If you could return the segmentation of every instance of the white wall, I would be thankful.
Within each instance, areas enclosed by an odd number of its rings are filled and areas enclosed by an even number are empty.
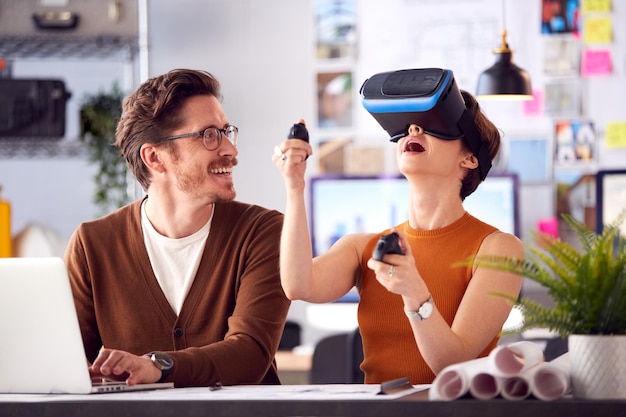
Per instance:
[[[290,126],[300,118],[311,119],[314,93],[312,34],[312,14],[308,1],[276,0],[269,2],[250,0],[209,1],[183,0],[174,2],[167,0],[150,0],[148,9],[149,33],[149,73],[154,76],[179,67],[204,69],[214,74],[222,83],[224,99],[223,106],[230,122],[240,128],[239,164],[234,173],[239,199],[282,210],[284,206],[284,194],[280,177],[271,159],[274,146],[284,140]]]

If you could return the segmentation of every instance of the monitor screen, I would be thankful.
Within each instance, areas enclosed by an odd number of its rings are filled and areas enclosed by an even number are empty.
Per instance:
[[[408,182],[404,177],[338,176],[322,176],[310,178],[310,226],[314,255],[318,255],[326,251],[337,239],[346,234],[360,232],[376,233],[401,223],[408,218]],[[519,236],[518,205],[518,182],[516,174],[501,174],[491,173],[475,192],[464,200],[464,207],[472,215],[502,230]]]
[[[596,177],[596,232],[601,233],[605,226],[616,220],[619,215],[626,209],[626,169],[621,170],[601,170],[597,172]],[[626,237],[626,222],[621,225],[621,235]]]

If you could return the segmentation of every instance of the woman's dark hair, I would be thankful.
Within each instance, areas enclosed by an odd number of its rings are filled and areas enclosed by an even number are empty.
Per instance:
[[[462,95],[467,109],[472,113],[474,121],[482,140],[487,147],[490,160],[493,161],[497,155],[500,149],[501,137],[500,132],[497,128],[483,113],[476,99],[468,92],[461,90]],[[462,200],[474,192],[481,182],[480,170],[477,168],[469,171],[463,180],[460,194]],[[468,148],[470,147],[466,144]]]

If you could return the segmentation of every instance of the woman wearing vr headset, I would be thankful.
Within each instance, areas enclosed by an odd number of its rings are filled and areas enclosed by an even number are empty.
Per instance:
[[[451,77],[452,93],[445,98],[459,103],[443,103],[435,100],[427,111],[417,102],[412,113],[400,112],[396,118],[384,118],[393,113],[396,98],[390,97],[390,107],[381,110],[382,101],[367,109],[397,142],[397,161],[399,170],[408,180],[410,187],[409,219],[390,230],[343,236],[325,253],[311,259],[312,250],[305,205],[305,174],[307,157],[313,152],[309,143],[303,140],[286,140],[277,147],[273,160],[285,180],[287,200],[281,242],[281,281],[288,299],[318,303],[333,302],[356,286],[360,297],[358,314],[359,326],[363,341],[364,360],[361,365],[367,383],[378,383],[407,376],[412,384],[431,383],[437,374],[449,365],[487,355],[497,344],[502,327],[511,310],[510,302],[492,292],[517,295],[521,288],[522,276],[469,265],[457,266],[476,255],[503,255],[523,259],[523,245],[518,238],[479,221],[464,210],[463,201],[483,180],[500,147],[500,132],[486,117],[471,94],[458,90]],[[386,253],[379,261],[371,258],[381,238],[392,231],[397,233],[402,254]],[[441,129],[455,130],[460,127],[461,131],[454,137],[442,133]],[[460,104],[461,116],[447,117]],[[366,85],[373,77],[361,88],[366,108]]]

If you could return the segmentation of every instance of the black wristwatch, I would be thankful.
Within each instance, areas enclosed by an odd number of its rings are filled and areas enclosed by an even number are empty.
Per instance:
[[[170,372],[174,364],[174,362],[170,355],[163,352],[156,351],[143,355],[150,358],[152,362],[161,372],[161,377],[158,382],[163,382]]]

